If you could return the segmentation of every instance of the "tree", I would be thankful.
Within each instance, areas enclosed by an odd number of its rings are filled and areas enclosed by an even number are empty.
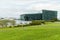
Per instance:
[[[15,20],[9,20],[3,19],[5,20],[0,20],[0,26],[2,27],[6,27],[10,25],[10,26],[14,26],[15,24]],[[10,23],[10,24],[9,25],[9,23]]]
[[[14,25],[16,24],[15,20],[10,20],[11,25],[15,26]]]

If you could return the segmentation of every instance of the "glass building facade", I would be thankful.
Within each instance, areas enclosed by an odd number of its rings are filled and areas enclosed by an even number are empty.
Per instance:
[[[57,11],[46,10],[42,10],[42,13],[29,14],[24,14],[20,15],[20,19],[25,21],[38,20],[51,20],[55,18],[57,19]]]
[[[57,19],[57,11],[46,10],[42,10],[42,19],[44,20],[48,20]]]
[[[20,16],[21,18],[21,20],[29,21],[34,20],[42,20],[42,14],[41,13],[38,13],[34,14],[24,14]]]

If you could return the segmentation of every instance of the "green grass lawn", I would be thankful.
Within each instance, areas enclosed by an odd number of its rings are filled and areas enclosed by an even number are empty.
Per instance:
[[[60,40],[60,23],[47,23],[49,24],[42,25],[38,25],[34,26],[24,27],[12,28],[0,28],[0,40]]]

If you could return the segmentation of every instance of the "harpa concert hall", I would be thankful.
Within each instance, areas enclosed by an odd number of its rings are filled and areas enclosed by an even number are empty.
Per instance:
[[[32,14],[34,13],[30,14],[24,14],[20,15],[20,19],[25,21],[38,20],[50,20],[56,18],[57,18],[57,11],[47,10],[42,10],[42,13],[38,13]]]

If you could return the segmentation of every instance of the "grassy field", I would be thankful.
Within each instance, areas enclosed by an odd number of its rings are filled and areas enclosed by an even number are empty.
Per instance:
[[[24,27],[12,28],[0,28],[0,40],[60,40],[60,23],[47,23],[49,24],[42,25],[38,25],[34,26]]]

